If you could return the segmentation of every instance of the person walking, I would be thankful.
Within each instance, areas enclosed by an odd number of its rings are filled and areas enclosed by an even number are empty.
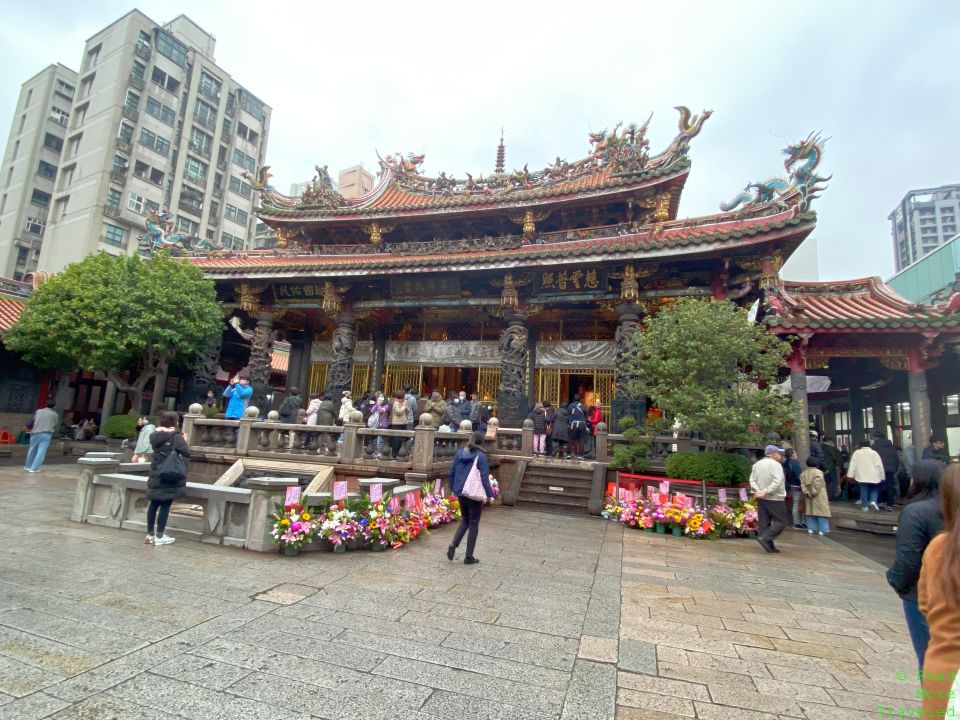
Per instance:
[[[929,626],[930,637],[924,657],[922,678],[923,714],[925,718],[944,717],[948,701],[955,700],[950,695],[954,681],[960,669],[960,464],[953,463],[944,470],[940,482],[941,509],[944,520],[944,530],[930,542],[923,554],[918,587],[918,605]]]
[[[543,405],[538,403],[528,417],[533,422],[533,451],[535,456],[540,456],[545,455],[546,449],[546,444],[547,422]]]
[[[174,538],[164,534],[172,502],[186,494],[186,470],[190,459],[189,438],[178,431],[178,415],[174,412],[168,411],[161,414],[159,428],[151,435],[150,442],[154,452],[148,479],[146,497],[149,502],[147,513],[147,532],[144,543],[160,546],[174,543]],[[164,462],[173,454],[178,454],[183,460],[183,473],[171,473]]]
[[[37,410],[31,423],[29,432],[30,436],[29,447],[25,462],[24,470],[33,473],[39,472],[43,463],[54,433],[58,428],[60,421],[59,416],[54,409],[55,405],[55,399],[51,398],[45,403],[45,407]]]
[[[884,467],[880,455],[871,448],[868,440],[864,439],[859,442],[859,447],[851,456],[847,475],[858,483],[862,512],[879,511],[877,502],[879,485],[884,482],[885,474]]]
[[[781,448],[774,445],[767,445],[764,451],[765,457],[757,461],[753,466],[749,480],[750,485],[758,504],[758,541],[767,553],[780,553],[773,541],[779,536],[789,523],[789,519],[785,502],[786,495],[784,470],[781,464],[785,451]]]
[[[230,381],[230,383],[223,393],[223,397],[229,398],[224,417],[228,420],[237,420],[243,418],[250,398],[253,393],[253,389],[250,385],[250,380],[249,373],[244,370],[240,370]]]
[[[820,467],[820,461],[817,457],[809,456],[806,461],[807,468],[800,474],[800,482],[805,505],[805,525],[810,535],[817,533],[822,536],[829,532],[829,520],[831,513],[827,488],[824,475]]]
[[[556,411],[554,416],[552,438],[557,447],[555,451],[561,458],[565,457],[569,459],[571,457],[569,449],[570,432],[569,431],[570,413],[567,407],[561,405]]]
[[[149,462],[152,458],[152,447],[150,444],[150,437],[156,430],[156,426],[145,415],[138,420],[137,427],[139,432],[133,455],[131,461],[135,463],[144,463]]]
[[[905,505],[899,516],[896,533],[896,554],[893,564],[886,573],[888,583],[901,599],[905,618],[920,670],[924,667],[924,658],[930,635],[928,624],[919,608],[917,584],[921,573],[923,554],[929,544],[942,529],[943,521],[940,505],[940,478],[944,468],[939,462],[927,460],[915,463],[910,486],[905,497]]]
[[[449,477],[451,492],[458,497],[461,508],[461,523],[446,553],[448,560],[452,561],[464,535],[467,535],[466,557],[463,564],[474,564],[480,561],[474,556],[475,547],[479,530],[479,523],[482,509],[485,502],[489,502],[493,495],[489,482],[489,465],[487,457],[482,448],[485,436],[480,432],[473,432],[466,446],[458,449],[450,468]],[[475,466],[487,497],[486,501],[468,498],[462,494],[469,475]]]
[[[801,486],[801,477],[802,469],[796,458],[796,454],[794,448],[785,448],[785,459],[783,465],[786,486],[791,498],[791,510],[794,529],[807,529],[807,525],[804,523],[801,508],[803,500],[803,492]]]

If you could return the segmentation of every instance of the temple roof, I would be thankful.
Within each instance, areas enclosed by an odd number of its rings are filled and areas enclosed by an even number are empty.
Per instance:
[[[6,295],[0,294],[0,335],[9,330],[18,320],[23,308],[23,300],[19,298],[14,298]]]
[[[443,252],[441,244],[420,253],[378,252],[369,246],[360,248],[366,252],[351,254],[285,254],[269,251],[239,253],[231,256],[197,257],[190,259],[212,278],[237,276],[264,277],[307,275],[358,275],[413,270],[437,271],[508,268],[533,263],[540,265],[559,265],[572,262],[658,259],[721,252],[789,237],[797,245],[813,228],[816,222],[814,213],[801,213],[796,205],[772,214],[725,213],[686,220],[638,226],[619,225],[541,234],[534,243],[488,250]]]
[[[256,180],[251,179],[261,198],[258,216],[268,224],[341,222],[352,220],[418,216],[428,214],[520,208],[628,192],[658,185],[682,186],[691,165],[687,156],[690,140],[697,135],[711,112],[706,110],[698,116],[680,106],[679,133],[663,151],[653,157],[649,155],[646,134],[650,119],[642,126],[631,125],[589,134],[590,150],[586,158],[570,163],[559,157],[544,169],[530,171],[526,165],[522,169],[475,178],[468,173],[461,179],[442,172],[436,177],[428,177],[419,172],[424,155],[393,153],[380,158],[380,181],[370,193],[355,199],[346,199],[334,191],[326,167],[320,168],[302,198],[292,198],[279,193],[269,185],[269,167],[262,168]],[[673,199],[675,207],[679,195]]]
[[[787,331],[800,331],[804,329],[829,331],[921,329],[930,328],[960,330],[960,313],[957,312],[960,296],[955,296],[943,305],[913,304],[901,297],[877,276],[839,282],[783,282],[782,287],[767,295],[769,309],[765,321],[768,326]]]

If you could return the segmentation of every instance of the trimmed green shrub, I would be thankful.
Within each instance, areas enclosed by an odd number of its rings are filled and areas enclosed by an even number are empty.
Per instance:
[[[121,439],[135,439],[138,437],[137,422],[140,416],[134,415],[113,415],[107,419],[100,432],[110,438]],[[149,417],[150,422],[156,425],[158,421],[158,417]]]
[[[739,485],[747,481],[751,471],[751,465],[748,459],[739,454],[711,452],[674,452],[667,457],[665,469],[667,476],[679,479],[705,480],[723,486]]]
[[[119,439],[134,439],[137,435],[137,430],[136,425],[139,418],[135,415],[111,415],[103,425],[101,432],[108,437]]]

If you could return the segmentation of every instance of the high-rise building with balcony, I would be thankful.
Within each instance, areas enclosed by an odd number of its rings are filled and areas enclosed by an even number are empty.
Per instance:
[[[264,163],[271,108],[232,78],[214,59],[215,38],[183,14],[162,26],[135,9],[87,40],[63,142],[55,184],[49,191],[49,213],[39,259],[39,270],[55,271],[96,251],[135,254],[149,212],[168,212],[175,233],[223,242],[227,248],[253,248],[256,222],[254,214],[255,193],[243,172],[252,175]]]
[[[0,172],[0,276],[19,280],[25,275],[36,270],[61,156],[64,146],[77,84],[77,73],[61,64],[49,66],[23,84],[13,118]]]
[[[960,185],[947,185],[934,188],[911,190],[888,217],[891,222],[891,232],[894,245],[895,266],[897,273],[935,250],[957,234],[957,220],[960,215]]]

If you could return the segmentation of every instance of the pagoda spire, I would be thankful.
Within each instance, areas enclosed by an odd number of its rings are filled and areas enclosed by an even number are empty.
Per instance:
[[[497,149],[495,170],[495,174],[503,174],[505,171],[505,156],[504,133],[503,127],[501,130],[501,135],[499,144]]]

